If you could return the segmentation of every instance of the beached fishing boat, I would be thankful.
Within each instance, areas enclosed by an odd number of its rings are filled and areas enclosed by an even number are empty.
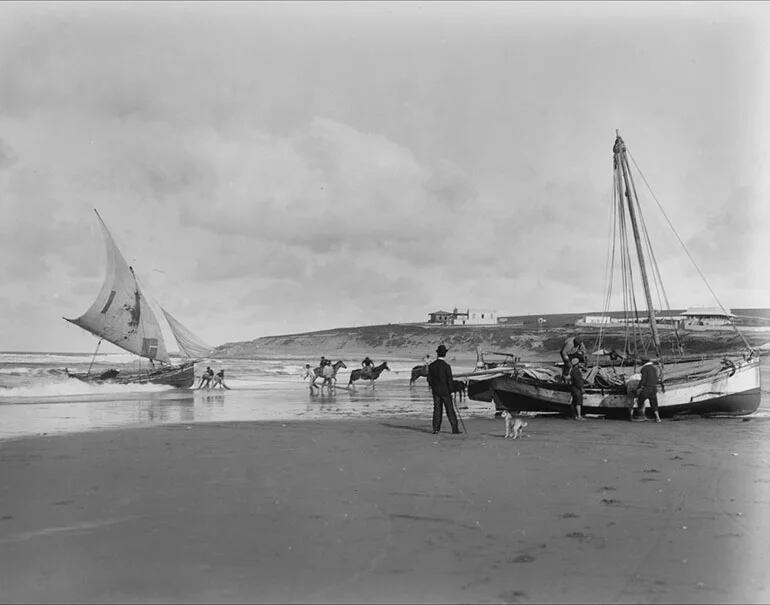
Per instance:
[[[685,355],[677,329],[660,331],[653,305],[653,286],[658,300],[667,300],[641,211],[624,141],[618,133],[613,149],[614,194],[613,198],[614,236],[608,263],[608,282],[605,315],[608,310],[615,268],[621,273],[622,294],[626,313],[624,342],[626,349],[621,363],[589,363],[584,372],[586,383],[582,411],[589,414],[629,417],[634,379],[643,357],[653,358],[658,365],[661,380],[658,389],[658,403],[661,416],[687,414],[710,415],[745,415],[754,412],[760,404],[759,353],[752,348],[740,331],[735,330],[746,348],[719,355]],[[551,412],[571,414],[571,395],[569,386],[558,367],[524,365],[513,362],[502,366],[479,369],[468,375],[468,395],[471,399],[494,402],[497,409],[514,412]],[[645,321],[641,321],[643,305],[635,300],[640,280],[647,309]],[[601,349],[604,325],[598,324],[595,348]],[[637,260],[632,273],[632,256]],[[725,316],[729,315],[717,301]]]
[[[149,361],[149,367],[127,370],[111,369],[91,374],[91,368],[86,372],[74,373],[65,369],[70,377],[89,382],[146,383],[163,384],[181,388],[190,388],[194,382],[194,365],[197,360],[206,356],[213,348],[204,343],[161,307],[181,351],[189,360],[173,365],[167,351],[161,327],[138,283],[132,267],[128,265],[99,214],[95,209],[105,239],[107,256],[107,271],[101,290],[90,308],[77,319],[64,319],[93,334],[99,338],[94,357],[103,339],[139,357]]]

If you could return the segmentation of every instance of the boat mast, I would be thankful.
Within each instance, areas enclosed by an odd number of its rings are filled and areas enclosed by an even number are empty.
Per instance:
[[[616,140],[613,148],[615,169],[621,169],[625,186],[625,194],[634,236],[635,243],[646,300],[653,343],[657,356],[660,357],[660,341],[655,316],[642,246],[636,214],[636,209],[639,200],[635,198],[635,189],[632,185],[633,181],[627,159],[625,143],[616,129]]]

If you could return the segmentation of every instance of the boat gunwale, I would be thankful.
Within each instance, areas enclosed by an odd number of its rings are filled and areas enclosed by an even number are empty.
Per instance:
[[[735,363],[735,368],[725,367],[711,375],[697,378],[691,378],[684,376],[668,379],[664,379],[661,383],[663,387],[676,387],[682,385],[695,386],[723,378],[729,378],[737,372],[748,370],[753,366],[759,367],[759,357],[754,357]],[[498,376],[492,376],[487,380],[497,380],[505,378],[540,388],[561,392],[569,392],[571,387],[569,383],[560,383],[540,380],[520,374],[516,375],[517,369],[511,369]],[[626,384],[616,386],[606,387],[585,386],[584,394],[626,394]],[[479,378],[479,382],[485,380],[484,376]]]

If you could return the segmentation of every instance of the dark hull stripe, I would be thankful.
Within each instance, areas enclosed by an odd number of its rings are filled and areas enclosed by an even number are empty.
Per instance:
[[[88,376],[83,373],[67,373],[70,377],[91,383],[147,384],[162,384],[179,388],[189,388],[193,386],[195,378],[194,373],[194,363],[171,367],[163,370],[152,372],[129,372],[119,374],[116,378],[104,380],[95,375]]]

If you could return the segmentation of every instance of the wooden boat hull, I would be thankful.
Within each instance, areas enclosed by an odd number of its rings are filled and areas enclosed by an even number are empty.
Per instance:
[[[689,380],[674,380],[664,383],[665,389],[658,392],[659,413],[665,417],[684,414],[707,415],[746,415],[755,412],[760,403],[760,383],[759,358],[736,363],[734,368],[726,368],[711,376]],[[552,412],[571,415],[571,395],[568,385],[545,383],[513,374],[469,381],[468,398],[481,401],[494,401],[496,409],[514,412]],[[582,413],[628,418],[628,408],[634,401],[622,388],[610,389],[587,388],[584,393]]]
[[[161,384],[181,388],[189,388],[193,386],[195,381],[194,370],[194,361],[150,371],[141,371],[119,372],[116,377],[103,378],[99,375],[93,374],[67,372],[69,377],[92,383],[143,384]]]

